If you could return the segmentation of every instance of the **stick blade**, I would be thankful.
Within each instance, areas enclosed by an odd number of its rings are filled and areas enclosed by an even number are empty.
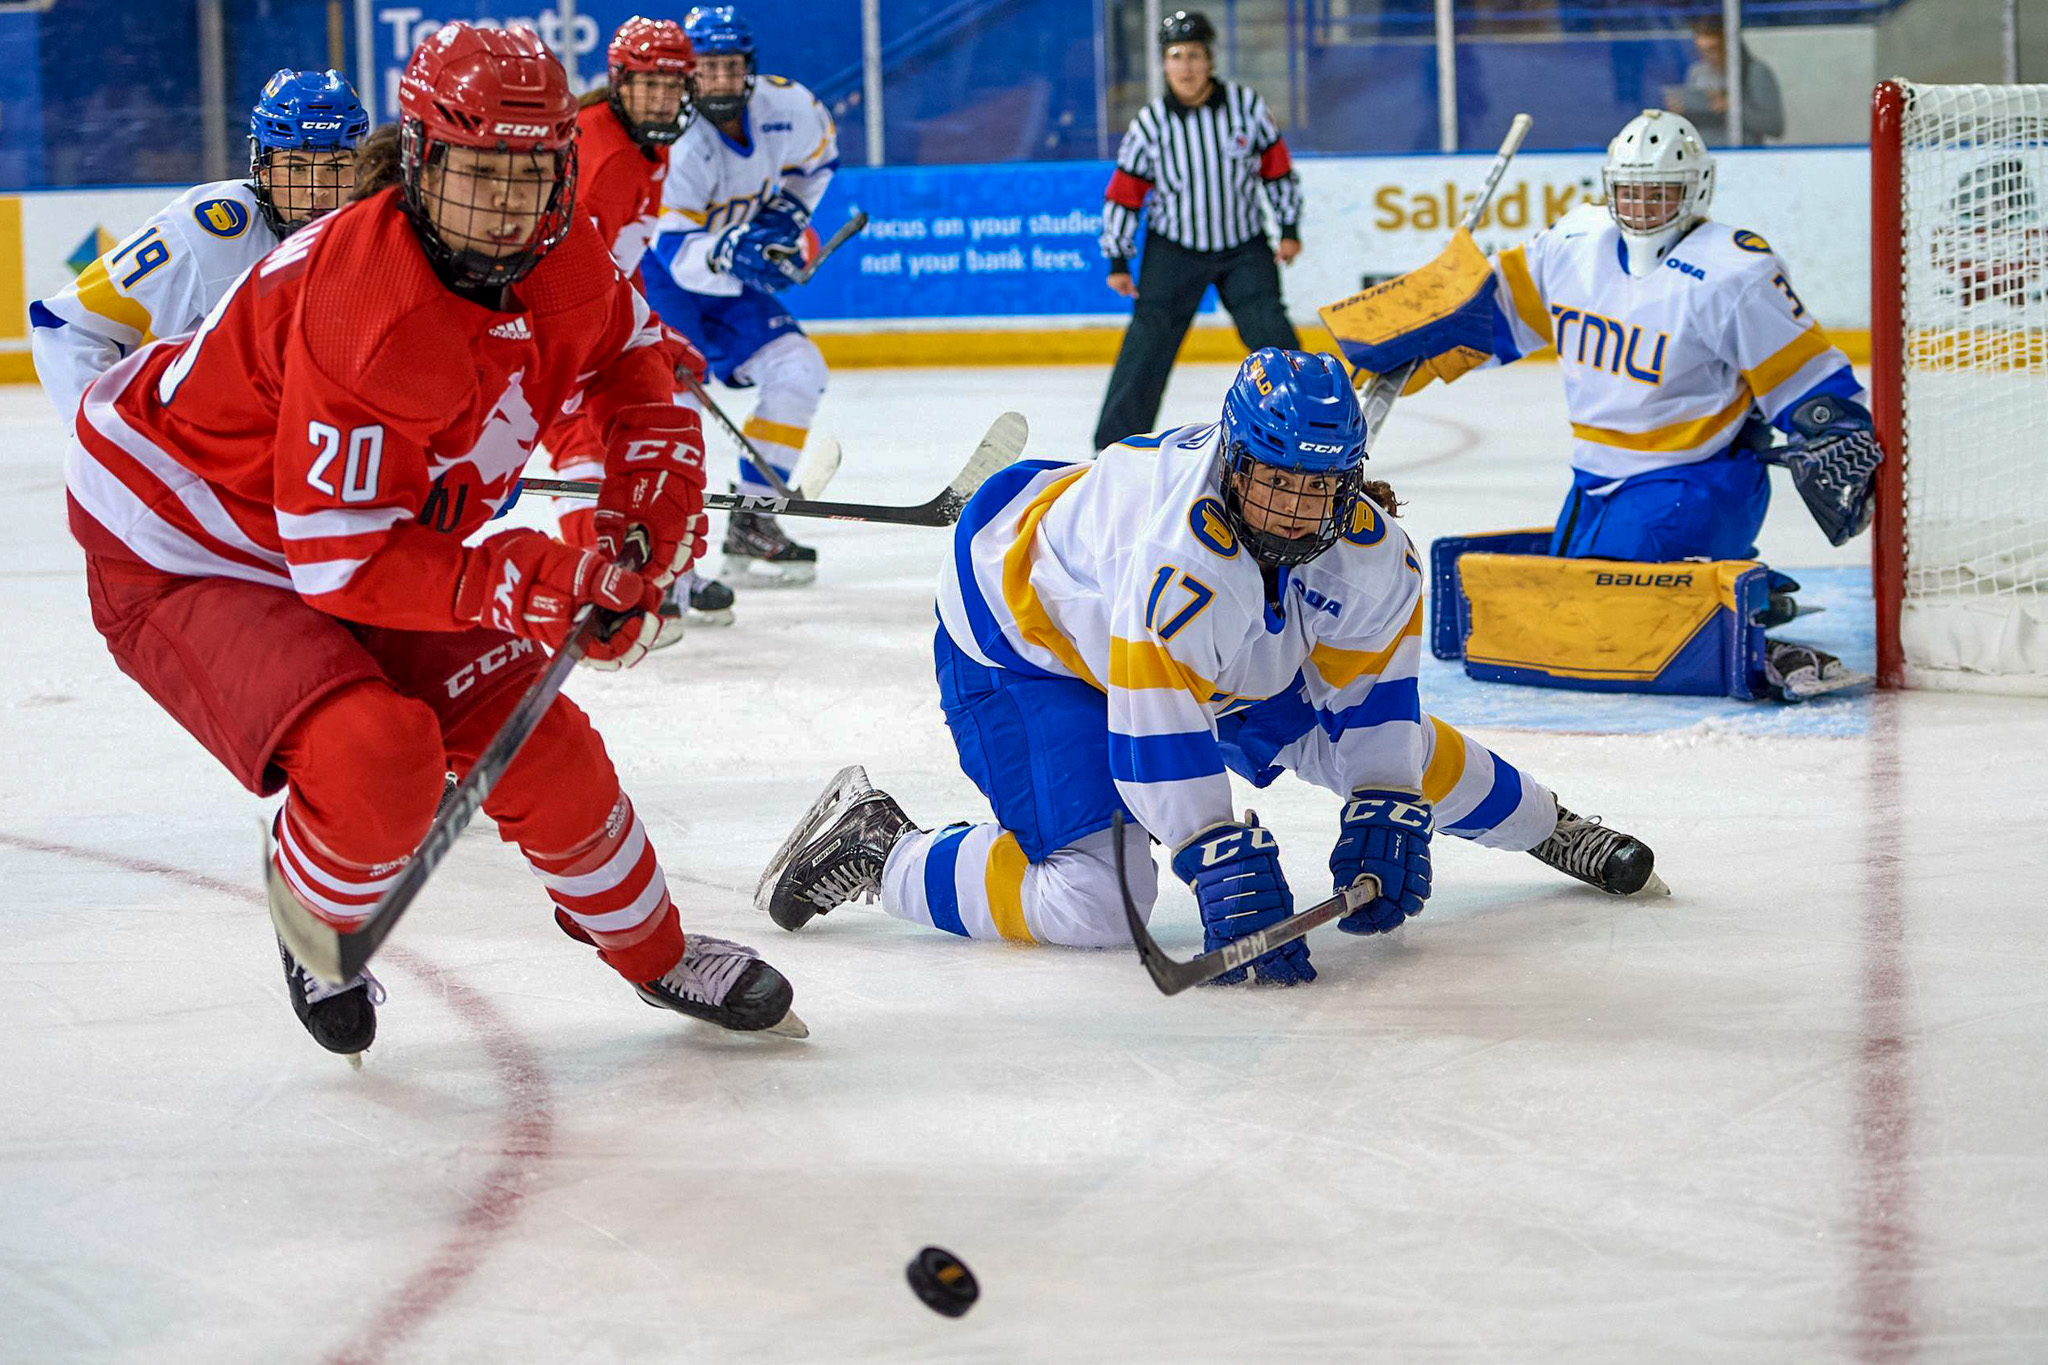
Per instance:
[[[1029,433],[1027,420],[1017,412],[1006,412],[998,417],[981,440],[966,465],[934,501],[934,509],[946,525],[954,523],[969,500],[987,479],[1017,460],[1025,448]]]
[[[834,437],[814,433],[792,474],[791,485],[794,497],[816,501],[821,497],[840,468],[843,454],[841,443]]]

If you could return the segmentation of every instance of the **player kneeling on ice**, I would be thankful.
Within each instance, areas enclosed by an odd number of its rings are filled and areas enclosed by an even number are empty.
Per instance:
[[[451,23],[420,45],[401,80],[397,165],[371,168],[367,196],[301,229],[244,275],[196,333],[140,347],[86,391],[68,483],[71,528],[85,550],[92,616],[120,666],[253,792],[287,794],[275,820],[275,871],[298,903],[327,927],[359,927],[433,822],[445,770],[465,773],[586,610],[616,613],[613,630],[587,645],[586,661],[611,669],[636,664],[656,630],[659,592],[702,548],[703,450],[697,416],[671,404],[673,357],[588,220],[573,212],[575,103],[560,65],[530,32]],[[787,981],[747,948],[683,932],[646,832],[585,713],[557,695],[482,804],[545,885],[563,929],[589,944],[649,1002],[743,1031],[782,1025],[793,994]],[[463,544],[510,496],[547,415],[575,399],[606,434],[607,468],[595,549],[574,549],[526,528]],[[372,1042],[381,987],[365,972],[328,989],[285,952],[286,977],[298,1017],[322,1047],[352,1056]]]
[[[1759,235],[1710,220],[1715,165],[1690,122],[1676,114],[1645,110],[1613,139],[1603,172],[1607,204],[1579,206],[1528,243],[1485,258],[1465,230],[1435,262],[1322,311],[1349,361],[1377,374],[1418,363],[1409,390],[1554,347],[1573,429],[1572,484],[1553,529],[1440,541],[1431,553],[1439,585],[1432,607],[1470,618],[1437,623],[1436,650],[1484,678],[1562,686],[1797,699],[1869,680],[1817,648],[1763,637],[1763,629],[1792,619],[1794,581],[1755,562],[1756,541],[1770,499],[1768,464],[1782,463],[1823,533],[1838,546],[1869,525],[1879,451],[1862,384],[1791,286],[1789,268]],[[1590,560],[1625,560],[1657,567],[1624,573]]]
[[[1343,797],[1341,833],[1329,864],[1338,889],[1370,873],[1383,894],[1340,922],[1351,933],[1390,931],[1421,910],[1431,890],[1430,839],[1436,827],[1490,846],[1521,850],[1617,895],[1662,888],[1642,842],[1562,810],[1548,790],[1418,707],[1421,573],[1385,485],[1364,481],[1365,422],[1343,366],[1330,357],[1265,348],[1248,358],[1225,399],[1222,422],[1126,439],[1084,465],[1022,460],[990,479],[964,511],[940,591],[936,659],[941,700],[964,770],[990,800],[998,822],[920,830],[855,767],[840,774],[774,857],[756,894],[761,907],[788,930],[856,897],[878,895],[887,913],[965,936],[1088,946],[1128,945],[1110,826],[1122,811],[1139,910],[1148,914],[1158,891],[1147,836],[1172,849],[1171,868],[1196,891],[1209,949],[1274,924],[1293,910],[1273,833],[1233,814],[1230,771],[1265,786],[1286,769]],[[1312,981],[1307,943],[1296,941],[1254,961],[1262,981]]]

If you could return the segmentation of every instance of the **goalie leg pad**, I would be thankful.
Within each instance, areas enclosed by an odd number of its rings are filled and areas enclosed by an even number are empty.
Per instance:
[[[1573,486],[1559,514],[1549,550],[1552,555],[1663,563],[1688,559],[1727,560],[1754,559],[1756,538],[1769,506],[1770,488],[1766,467],[1745,450],[1616,480],[1575,470]]]
[[[1753,622],[1768,604],[1770,571],[1755,561],[1645,563],[1474,553],[1459,558],[1455,571],[1470,625],[1463,646],[1467,674],[1477,679],[1600,691],[1631,691],[1758,698],[1767,694],[1762,627]]]

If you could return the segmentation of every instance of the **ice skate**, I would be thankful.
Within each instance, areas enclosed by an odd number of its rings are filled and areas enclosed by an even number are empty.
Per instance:
[[[680,642],[690,627],[726,627],[732,624],[734,595],[731,589],[719,581],[690,574],[672,581],[666,590],[659,608],[660,625],[650,649],[659,650]]]
[[[680,1012],[735,1032],[765,1032],[796,1038],[808,1037],[807,1025],[790,1009],[794,990],[787,979],[749,947],[703,934],[686,934],[684,953],[675,966],[658,979],[634,987],[647,1004]]]
[[[1850,671],[1834,656],[1811,646],[1766,639],[1765,669],[1771,697],[1789,703],[1804,701],[1831,692],[1875,682],[1872,675]]]
[[[1603,825],[1597,817],[1580,817],[1558,804],[1558,822],[1549,837],[1527,852],[1547,865],[1612,895],[1670,895],[1670,889],[1654,871],[1654,853],[1645,843],[1621,831]]]
[[[839,771],[775,854],[757,885],[756,904],[781,927],[794,932],[815,916],[858,898],[872,902],[880,893],[883,868],[890,850],[903,836],[917,828],[888,794],[874,790],[862,766],[854,765]]]
[[[781,587],[806,585],[814,580],[817,556],[815,549],[791,541],[772,514],[736,511],[730,514],[724,545],[723,576],[745,585],[757,587]]]
[[[325,985],[303,968],[280,939],[278,948],[294,1013],[311,1037],[327,1051],[344,1056],[354,1067],[361,1068],[361,1055],[373,1043],[376,1032],[376,1006],[385,1000],[384,988],[367,969],[341,988]]]

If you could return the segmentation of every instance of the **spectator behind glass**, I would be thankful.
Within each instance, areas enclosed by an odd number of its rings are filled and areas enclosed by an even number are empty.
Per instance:
[[[1698,17],[1689,23],[1697,56],[1687,72],[1684,85],[1665,88],[1665,107],[1690,119],[1710,148],[1731,145],[1729,131],[1725,36],[1720,19]],[[1784,134],[1784,111],[1779,85],[1773,70],[1744,46],[1741,53],[1743,142],[1754,146]]]

